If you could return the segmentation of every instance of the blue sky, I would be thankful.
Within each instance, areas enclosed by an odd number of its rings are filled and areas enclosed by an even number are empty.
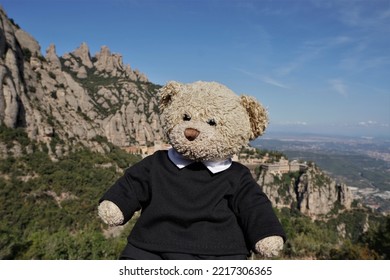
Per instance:
[[[1,4],[9,16],[41,44],[43,56],[50,43],[55,44],[58,56],[73,51],[83,42],[87,42],[92,56],[105,44],[112,52],[122,54],[124,63],[146,74],[151,82],[163,84],[171,80],[190,82],[200,80],[217,81],[226,85],[239,94],[248,94],[254,96],[268,108],[270,117],[269,133],[277,131],[326,133],[367,136],[390,136],[390,0],[225,0],[63,0],[2,0]]]

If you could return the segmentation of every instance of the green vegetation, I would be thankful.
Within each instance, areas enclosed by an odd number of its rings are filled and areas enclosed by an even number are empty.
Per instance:
[[[105,191],[120,175],[117,171],[118,166],[123,168],[138,161],[138,157],[123,152],[117,148],[106,154],[101,154],[82,149],[72,153],[56,162],[52,162],[46,153],[38,150],[17,158],[9,157],[0,161],[0,259],[116,259],[126,242],[126,238],[133,223],[129,223],[119,237],[107,239],[103,234],[102,228],[106,228],[97,217],[97,205],[99,199]],[[10,131],[0,133],[2,139],[9,137]],[[16,129],[14,133],[20,139],[24,140],[24,136]]]
[[[28,89],[30,93],[35,93],[36,92],[36,88],[33,86],[29,86]]]
[[[22,147],[25,147],[31,144],[31,140],[29,139],[27,134],[24,130],[23,128],[18,128],[12,129],[7,127],[3,125],[0,125],[0,142],[6,143],[6,145],[8,149],[12,147],[14,141],[19,143]]]
[[[278,186],[278,195],[279,195],[281,199],[285,199],[289,196],[287,194],[291,186],[294,186],[298,182],[301,175],[301,173],[297,171],[298,172],[293,172],[285,173],[280,176],[279,175],[275,175],[273,176],[274,180],[274,185]]]
[[[30,50],[31,49],[25,48],[22,49],[22,50],[24,57],[26,61],[30,61],[32,54]]]
[[[11,18],[9,19],[12,24],[18,29],[20,29],[20,26],[14,21],[15,20]]]
[[[55,79],[56,79],[56,76],[53,72],[49,71],[48,74],[50,78]]]
[[[371,248],[377,252],[386,259],[390,259],[390,217],[386,217],[385,219],[379,219],[375,226],[370,228],[362,237],[362,241],[366,243]]]
[[[390,217],[379,216],[364,210],[344,212],[339,216],[328,220],[320,221],[321,220],[314,221],[295,210],[284,208],[280,210],[276,209],[277,214],[282,223],[287,235],[287,240],[281,259],[390,259]],[[362,229],[366,226],[370,229],[366,232]],[[344,233],[338,232],[343,230]]]
[[[269,159],[268,163],[278,162],[283,156],[286,160],[287,159],[286,155],[278,151],[264,149],[250,148],[243,148],[240,152],[241,155],[245,155],[246,158],[256,158],[258,159],[263,158],[267,156]]]

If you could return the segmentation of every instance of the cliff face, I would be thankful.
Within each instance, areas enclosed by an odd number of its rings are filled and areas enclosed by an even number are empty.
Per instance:
[[[345,184],[339,184],[321,171],[315,164],[308,166],[307,170],[301,173],[277,174],[264,170],[261,171],[258,183],[262,186],[263,190],[267,195],[275,207],[279,208],[286,207],[297,208],[301,213],[315,218],[327,214],[337,207],[343,207],[350,210],[353,197],[351,191]]]
[[[31,139],[47,144],[49,151],[52,155],[60,155],[74,144],[80,144],[101,151],[105,148],[103,138],[119,146],[146,145],[162,139],[161,124],[157,109],[156,91],[160,87],[148,81],[147,77],[128,65],[123,64],[121,55],[111,53],[108,47],[103,46],[95,56],[90,55],[88,46],[84,43],[73,52],[58,57],[54,45],[50,46],[43,58],[38,42],[31,36],[8,19],[4,11],[0,8],[0,125],[12,128],[23,127]]]

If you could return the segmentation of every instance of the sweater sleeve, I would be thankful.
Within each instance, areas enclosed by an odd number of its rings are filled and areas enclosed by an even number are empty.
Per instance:
[[[271,236],[281,236],[285,241],[286,237],[284,231],[280,222],[275,214],[270,201],[264,192],[262,192],[260,187],[253,178],[249,171],[250,170],[245,170],[240,178],[240,185],[237,191],[234,201],[234,207],[240,224],[243,229],[247,242],[249,247],[253,250],[256,243],[263,238]]]
[[[123,224],[130,220],[134,213],[142,208],[142,204],[146,202],[149,198],[149,187],[148,180],[151,161],[151,156],[139,162],[125,171],[124,175],[115,182],[106,192],[99,201],[99,203],[105,200],[115,203],[123,213],[124,219]]]

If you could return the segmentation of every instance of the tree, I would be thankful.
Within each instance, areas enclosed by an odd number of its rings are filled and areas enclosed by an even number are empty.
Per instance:
[[[390,218],[388,215],[383,223],[379,223],[378,227],[374,227],[370,228],[368,232],[364,235],[363,234],[362,241],[366,243],[367,243],[368,247],[377,252],[385,259],[390,259]]]

